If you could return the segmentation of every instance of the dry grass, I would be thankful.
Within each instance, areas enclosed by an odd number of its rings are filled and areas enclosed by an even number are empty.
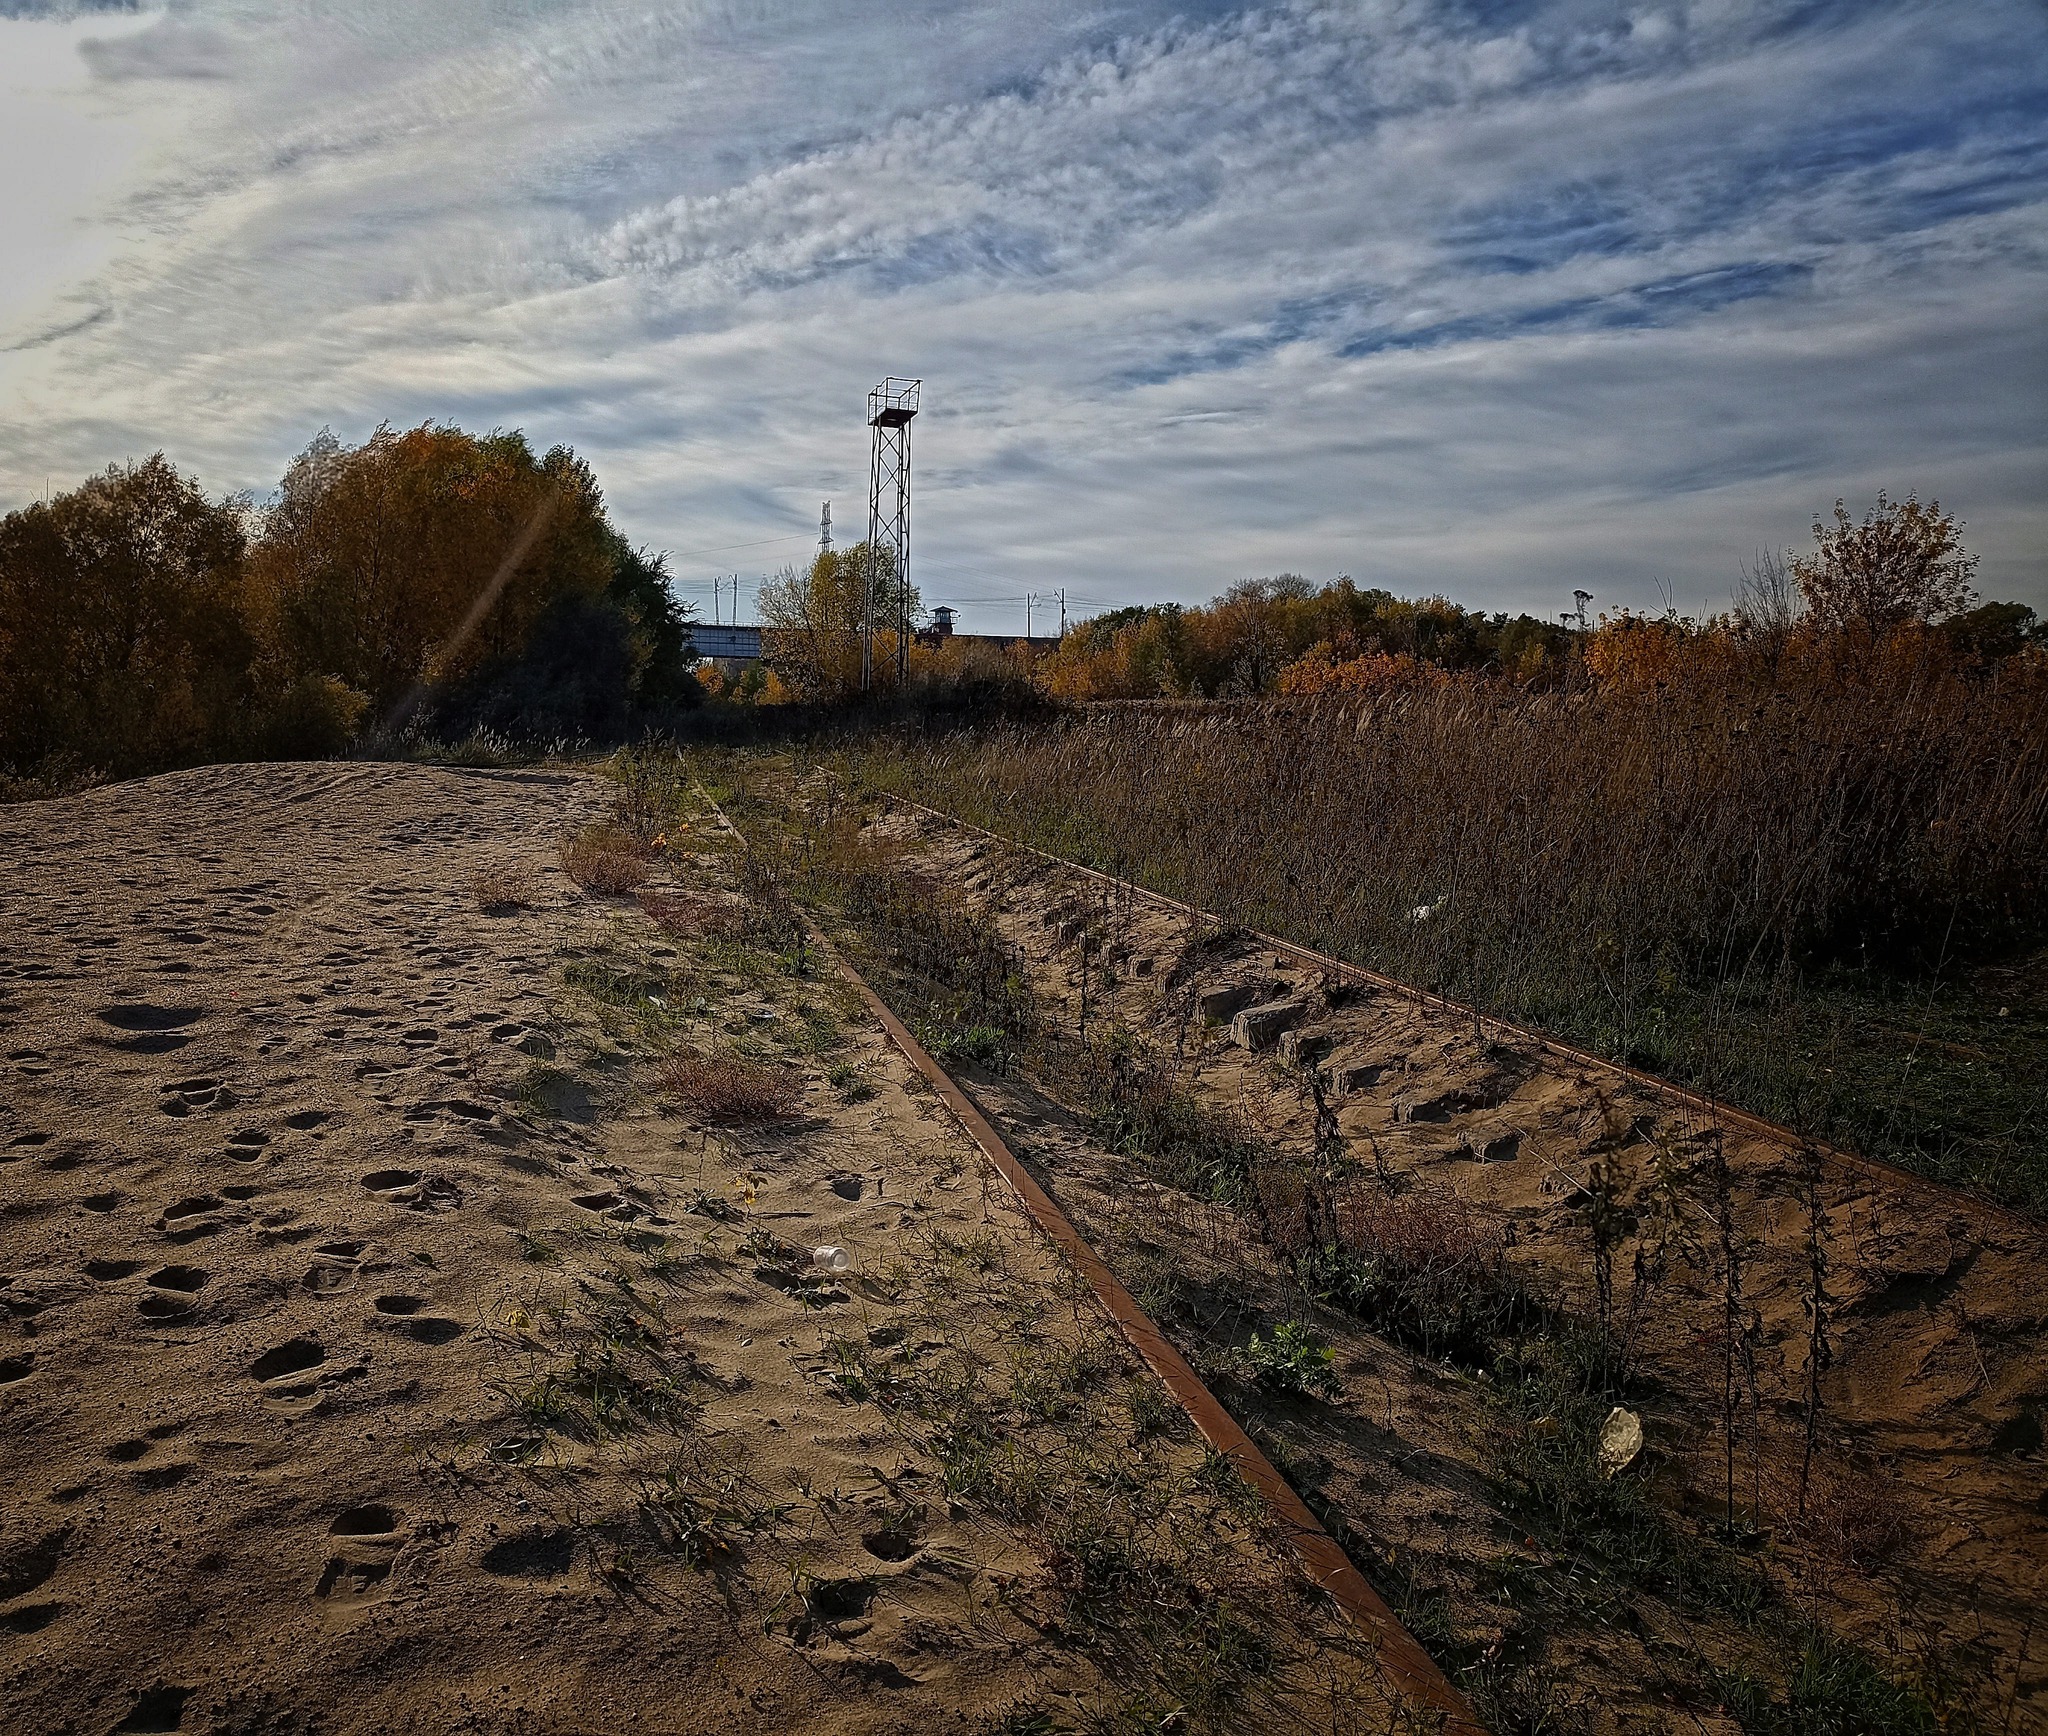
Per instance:
[[[531,907],[536,899],[531,875],[517,867],[495,866],[480,870],[471,877],[468,890],[473,903],[486,914],[499,915]]]
[[[662,1092],[705,1120],[725,1122],[758,1122],[789,1118],[800,1110],[803,1094],[803,1078],[791,1069],[753,1061],[728,1049],[706,1055],[687,1048],[678,1050],[665,1065],[659,1078]]]
[[[1820,1452],[1812,1463],[1802,1501],[1796,1450],[1787,1447],[1769,1468],[1772,1505],[1784,1518],[1784,1528],[1804,1546],[1823,1569],[1872,1571],[1891,1557],[1907,1536],[1904,1508],[1894,1476],[1878,1464],[1853,1462],[1846,1454]]]
[[[662,932],[675,937],[726,936],[739,932],[746,924],[746,913],[742,907],[728,900],[697,894],[672,895],[642,888],[636,895],[639,906]]]
[[[1326,1299],[1362,1314],[1387,1336],[1429,1355],[1484,1364],[1497,1336],[1529,1311],[1507,1270],[1501,1221],[1445,1187],[1410,1180],[1396,1192],[1370,1176],[1320,1182],[1278,1165],[1261,1168],[1256,1179],[1266,1232],[1276,1251],[1293,1261],[1302,1280]]]
[[[1911,1044],[1938,980],[1947,995],[1969,962],[2011,958],[2048,936],[2048,658],[1974,671],[1906,648],[1877,661],[1703,669],[1670,684],[1550,694],[1484,681],[1392,687],[1349,703],[1090,708],[1054,726],[964,733],[858,759],[855,776],[1203,906],[1230,921],[1277,932],[1739,1101],[1805,1132],[1878,1151],[2010,1196],[2048,1195],[2048,1154],[2027,1104],[1996,1096],[2006,1068],[1959,1069]],[[1984,1047],[1974,1014],[1958,1010],[1956,1041]],[[1935,1099],[1927,1083],[1937,1072],[1975,1108]],[[1853,1081],[1837,1049],[1861,1045]]]
[[[647,848],[632,832],[612,823],[599,822],[562,841],[559,859],[572,880],[587,891],[614,896],[632,891],[649,877],[649,856]]]

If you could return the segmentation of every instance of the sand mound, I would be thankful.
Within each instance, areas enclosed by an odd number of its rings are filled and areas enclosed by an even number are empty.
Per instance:
[[[558,868],[557,841],[604,810],[604,786],[579,774],[310,765],[202,769],[2,812],[0,1012],[0,1727],[28,1731],[600,1731],[988,1729],[1143,1697],[1188,1728],[1288,1722],[1313,1684],[1348,1683],[1329,1716],[1359,1706],[1359,1663],[1302,1596],[1286,1557],[1202,1456],[905,1067],[828,985],[731,936],[664,937],[631,901],[585,895]],[[749,1053],[800,1078],[796,1115],[755,1127],[692,1122],[649,1084],[677,1045]],[[730,898],[728,865],[714,848],[663,870],[678,896]],[[1257,1682],[1210,1668],[1246,1621],[1261,1631]],[[844,1274],[812,1261],[820,1243],[849,1251]]]

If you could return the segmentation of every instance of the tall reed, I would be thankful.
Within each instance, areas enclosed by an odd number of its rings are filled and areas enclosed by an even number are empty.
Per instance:
[[[1888,1097],[1832,1071],[1830,1048],[1855,1037],[1820,987],[1869,971],[1918,981],[2048,937],[2048,659],[2020,659],[1974,671],[1909,643],[1770,667],[1703,668],[1680,681],[1548,694],[1482,681],[1394,686],[1354,703],[1097,706],[1070,711],[1053,724],[932,737],[863,756],[862,775],[991,828],[1132,878],[1239,922],[1265,928],[1728,1095],[1823,1136],[1912,1142]],[[1956,1178],[2048,1198],[2048,1159],[2041,1176],[2017,1183],[1963,1153]],[[2039,1139],[2038,1122],[2008,1138],[2006,1156]]]

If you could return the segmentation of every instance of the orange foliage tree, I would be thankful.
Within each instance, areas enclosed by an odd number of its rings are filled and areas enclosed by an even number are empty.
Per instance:
[[[893,552],[879,549],[871,573],[866,542],[847,549],[821,551],[806,569],[787,567],[762,587],[758,601],[765,651],[772,655],[782,678],[795,693],[806,699],[843,700],[860,693],[864,590],[871,583],[875,591],[871,679],[876,690],[895,687],[899,641],[894,625],[902,609],[914,622],[920,606],[915,587],[897,584]]]
[[[1857,525],[1840,498],[1835,504],[1832,527],[1814,519],[1815,552],[1792,563],[1792,571],[1813,621],[1824,628],[1855,628],[1875,633],[1909,622],[1930,622],[1966,609],[1976,599],[1970,583],[1978,561],[1962,549],[1960,522],[1942,511],[1938,501],[1923,505],[1911,494],[1904,502],[1893,502],[1880,490],[1875,508]]]
[[[239,604],[247,537],[239,505],[213,502],[158,454],[140,464],[111,468],[77,489],[0,519],[0,763],[31,766],[54,760],[118,772],[151,763],[195,757],[229,748],[250,724],[254,643]]]
[[[537,458],[522,436],[427,426],[399,434],[384,428],[354,449],[324,435],[293,463],[274,503],[259,511],[243,500],[211,501],[162,456],[105,472],[73,491],[0,518],[0,773],[41,789],[95,773],[122,775],[208,759],[329,754],[345,747],[367,715],[390,717],[411,696],[432,707],[436,730],[489,727],[539,740],[612,733],[694,703],[687,611],[673,599],[661,559],[631,547],[608,522],[592,471],[564,447]]]
[[[269,653],[287,667],[321,671],[363,694],[381,714],[423,683],[453,684],[486,663],[503,662],[525,646],[542,614],[560,598],[600,596],[613,579],[617,555],[594,477],[584,462],[562,447],[537,458],[522,435],[500,433],[478,438],[451,427],[422,426],[399,434],[385,427],[353,450],[323,434],[288,469],[250,563],[250,597]]]

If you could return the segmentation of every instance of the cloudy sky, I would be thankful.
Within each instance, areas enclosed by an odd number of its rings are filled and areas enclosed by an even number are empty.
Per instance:
[[[844,541],[865,529],[865,389],[885,373],[921,375],[914,576],[975,628],[1021,628],[1024,594],[1067,588],[1072,609],[1212,593],[1237,577],[1288,570],[1552,613],[1581,585],[1606,605],[1720,607],[1747,553],[1805,541],[1814,510],[1917,489],[1965,517],[1986,592],[2048,606],[2048,17],[2040,0],[1384,0],[1244,6],[943,0],[175,0],[163,7],[0,1],[0,507],[161,447],[212,490],[263,492],[323,424],[354,440],[382,421],[517,427],[590,456],[627,534],[664,549],[708,618],[711,574],[803,559],[828,495]]]

